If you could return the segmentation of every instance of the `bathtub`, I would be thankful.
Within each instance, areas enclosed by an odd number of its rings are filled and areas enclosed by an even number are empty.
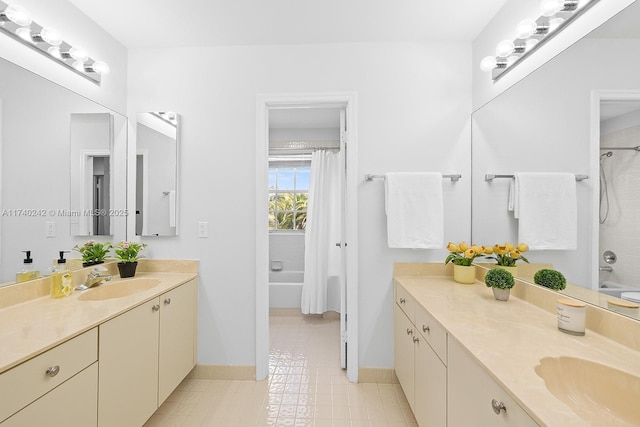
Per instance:
[[[269,308],[300,308],[303,282],[304,278],[304,271],[269,271]]]
[[[621,292],[636,292],[640,291],[640,289],[610,281],[601,281],[598,288],[599,292],[612,296],[619,298],[621,298]]]

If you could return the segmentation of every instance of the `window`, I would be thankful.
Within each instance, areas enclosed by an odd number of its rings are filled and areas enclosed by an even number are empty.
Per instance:
[[[291,230],[304,231],[306,225],[308,196],[310,176],[310,162],[297,162],[295,166],[283,164],[285,162],[270,162],[269,173],[269,231]]]

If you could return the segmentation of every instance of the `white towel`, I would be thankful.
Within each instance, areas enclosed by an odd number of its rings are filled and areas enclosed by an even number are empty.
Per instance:
[[[575,250],[577,246],[577,200],[575,175],[570,173],[516,173],[515,178],[513,206],[514,217],[519,219],[519,241],[528,244],[530,250],[556,249],[561,250]]]
[[[439,249],[443,247],[444,223],[442,179],[442,173],[429,172],[427,173],[388,173],[385,177],[385,209],[387,216],[387,224],[388,244],[389,248]]]

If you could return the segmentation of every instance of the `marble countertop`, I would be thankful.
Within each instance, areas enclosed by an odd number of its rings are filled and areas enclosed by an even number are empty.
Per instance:
[[[479,281],[472,285],[455,284],[452,277],[422,276],[405,276],[397,275],[393,278],[420,304],[429,311],[454,339],[460,342],[487,371],[523,408],[540,425],[567,427],[571,426],[602,425],[585,414],[578,414],[548,391],[543,380],[536,374],[534,369],[544,357],[570,356],[594,361],[640,376],[640,353],[588,329],[585,336],[572,336],[557,330],[557,316],[512,295],[508,302],[495,301],[492,290]]]
[[[31,299],[0,309],[0,373],[5,371],[116,316],[197,277],[197,273],[139,272],[134,278],[128,279],[115,278],[100,287],[106,287],[116,283],[143,278],[158,279],[159,284],[150,289],[127,296],[96,301],[80,300],[79,297],[85,293],[94,291],[94,289],[83,291],[74,291],[71,296],[55,299],[45,296]]]

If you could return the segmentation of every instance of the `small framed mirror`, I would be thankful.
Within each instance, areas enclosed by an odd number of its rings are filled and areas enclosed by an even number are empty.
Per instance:
[[[177,171],[179,120],[179,115],[174,112],[148,112],[136,114],[136,177],[135,234],[142,236],[174,236],[178,234],[178,180]]]

